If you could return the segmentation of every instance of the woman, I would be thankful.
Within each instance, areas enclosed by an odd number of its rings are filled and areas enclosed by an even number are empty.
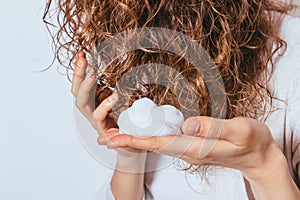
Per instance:
[[[178,157],[193,165],[189,168],[205,173],[203,166],[219,166],[239,170],[241,174],[233,174],[225,170],[224,179],[229,181],[225,188],[226,182],[219,182],[219,178],[212,181],[219,185],[214,192],[215,196],[196,195],[189,191],[182,178],[175,179],[180,182],[175,184],[172,178],[176,176],[173,169],[167,169],[163,172],[141,173],[127,173],[119,170],[115,170],[108,185],[107,196],[101,198],[130,199],[182,199],[181,195],[189,199],[226,199],[227,190],[234,188],[239,195],[231,195],[228,199],[255,198],[255,199],[300,199],[299,185],[299,121],[296,114],[298,93],[293,97],[289,98],[295,85],[284,86],[280,85],[286,75],[277,75],[283,72],[288,75],[292,83],[298,81],[293,73],[279,67],[294,64],[279,55],[285,52],[286,44],[279,28],[293,29],[282,14],[287,13],[290,7],[269,0],[263,1],[193,1],[98,1],[94,0],[66,1],[60,0],[58,10],[64,14],[59,20],[59,30],[54,41],[57,47],[56,56],[63,64],[62,55],[67,55],[68,65],[72,70],[73,62],[77,55],[72,82],[72,92],[75,97],[77,106],[101,134],[98,140],[99,144],[115,149],[123,148],[130,152],[141,152],[129,158],[119,153],[116,169],[135,163],[130,167],[145,168],[147,157],[144,151],[154,151]],[[120,134],[111,112],[120,97],[115,94],[109,97],[110,92],[107,88],[116,87],[121,90],[117,82],[125,73],[136,65],[161,61],[185,76],[197,97],[189,101],[199,103],[199,116],[188,118],[182,125],[183,134],[179,136],[152,137],[148,138]],[[114,61],[96,78],[95,73],[86,74],[87,64],[84,51],[93,56],[95,48],[105,40],[120,32],[141,27],[162,27],[183,33],[199,43],[209,54],[220,73],[224,84],[227,107],[224,110],[224,105],[214,105],[210,97],[207,85],[216,83],[211,79],[204,81],[204,76],[199,73],[181,56],[171,54],[165,51],[140,49],[128,52]],[[124,90],[122,97],[128,101],[127,107],[135,100],[142,96],[151,98],[158,104],[171,104],[178,108],[193,112],[196,109],[188,107],[181,108],[169,86],[163,87],[158,84],[146,84],[132,89]],[[89,98],[96,81],[100,83],[97,89],[96,109],[89,105]],[[206,139],[215,144],[205,155],[200,153]],[[211,113],[214,108],[227,119],[213,119]],[[178,145],[184,141],[190,141],[188,149],[181,149],[178,155]],[[220,136],[213,133],[220,128]],[[109,57],[108,53],[103,56],[104,60]],[[167,145],[171,141],[176,145]],[[189,97],[184,92],[182,97]],[[185,90],[175,87],[174,90]],[[295,25],[300,22],[293,20]],[[289,104],[284,104],[285,99]],[[269,81],[275,81],[274,85]],[[212,189],[206,193],[212,193]]]

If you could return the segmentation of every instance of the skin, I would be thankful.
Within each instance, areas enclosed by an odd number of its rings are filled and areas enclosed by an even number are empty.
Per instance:
[[[96,81],[95,74],[91,73],[86,74],[86,69],[88,64],[84,53],[81,51],[78,55],[77,61],[75,62],[74,71],[72,79],[72,86],[71,91],[75,98],[75,104],[101,136],[98,140],[99,143],[107,143],[107,141],[118,133],[118,129],[112,128],[117,126],[109,115],[109,112],[113,107],[118,98],[119,97],[115,94],[104,100],[95,110],[92,109],[92,105],[89,104],[90,95],[94,88]],[[114,173],[111,182],[111,190],[117,200],[137,200],[142,199],[144,190],[144,176],[143,172],[146,159],[146,153],[142,150],[138,150],[130,148],[123,148],[118,155]]]
[[[118,130],[109,116],[109,112],[117,100],[117,95],[110,96],[101,103],[94,111],[88,102],[91,92],[96,81],[94,74],[85,74],[87,63],[84,53],[80,52],[74,68],[74,73],[72,83],[72,93],[76,99],[76,105],[80,110],[88,119],[96,130],[101,133],[98,138],[98,143],[112,149],[122,150],[122,152],[132,152],[130,156],[119,153],[116,169],[111,182],[112,191],[116,198],[124,200],[131,199],[142,199],[143,191],[144,176],[142,172],[145,162],[146,154],[141,152],[148,151],[158,152],[180,158],[194,165],[209,165],[226,167],[240,170],[250,184],[255,199],[260,200],[270,199],[275,200],[280,200],[284,199],[295,200],[300,199],[300,192],[289,174],[288,164],[284,155],[274,140],[268,128],[265,124],[249,118],[240,117],[224,120],[203,116],[193,117],[188,119],[183,123],[182,128],[183,134],[179,136],[174,135],[159,137],[137,137],[124,134],[119,134]],[[134,170],[141,173],[127,173],[125,167],[130,166],[130,170]],[[139,165],[138,169],[134,168]],[[136,165],[128,165],[134,163]]]

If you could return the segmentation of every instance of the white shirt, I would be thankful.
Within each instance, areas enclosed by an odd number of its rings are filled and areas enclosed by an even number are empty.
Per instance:
[[[286,41],[288,46],[285,54],[275,64],[275,71],[272,77],[272,87],[276,96],[282,99],[287,100],[287,104],[276,100],[273,104],[280,109],[270,114],[266,123],[269,127],[275,140],[283,151],[287,159],[291,174],[299,188],[300,186],[299,176],[300,172],[300,19],[287,16],[284,20],[281,29],[281,37]],[[240,171],[226,168],[213,168],[207,173],[208,183],[199,176],[182,171],[176,169],[176,162],[166,168],[145,174],[145,200],[181,200],[185,199],[190,200],[198,200],[202,199],[209,200],[241,200],[248,199],[243,177]],[[106,184],[102,186],[97,195],[96,200],[115,200],[110,189],[110,181],[113,174],[113,169],[111,173],[107,175],[107,179]]]

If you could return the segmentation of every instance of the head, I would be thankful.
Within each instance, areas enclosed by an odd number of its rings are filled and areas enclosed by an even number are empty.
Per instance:
[[[93,58],[97,45],[121,32],[137,28],[150,27],[160,27],[170,29],[184,34],[196,41],[205,49],[213,60],[222,78],[225,87],[226,105],[219,105],[219,113],[225,113],[226,118],[241,116],[251,117],[257,119],[268,114],[267,105],[272,105],[273,96],[268,86],[268,81],[273,69],[273,59],[277,52],[283,52],[286,44],[278,35],[278,27],[280,23],[280,14],[288,12],[291,8],[281,3],[277,3],[273,0],[240,0],[236,1],[226,0],[158,0],[112,0],[108,1],[96,0],[57,0],[57,15],[53,15],[52,10],[49,9],[52,2],[49,0],[45,13],[44,20],[49,23],[49,18],[57,16],[55,24],[58,31],[53,35],[56,55],[59,62],[69,70],[73,70],[73,63],[79,50],[83,50]],[[126,72],[139,65],[150,63],[161,63],[171,67],[186,78],[196,98],[186,98],[190,95],[184,93],[185,88],[176,88],[173,83],[165,86],[156,83],[140,85],[135,88],[119,89],[123,91],[122,95],[131,102],[140,97],[149,97],[159,104],[171,104],[182,110],[193,112],[193,108],[182,108],[177,100],[179,97],[174,94],[173,90],[182,90],[182,97],[191,102],[198,101],[201,110],[196,110],[198,114],[210,116],[212,104],[212,100],[207,87],[208,83],[203,81],[203,77],[192,65],[181,56],[162,50],[155,50],[139,49],[127,53],[125,57],[114,60],[109,66],[99,77],[109,85],[118,88],[117,82]],[[106,96],[110,95],[107,85],[99,86],[96,92],[96,107]],[[94,68],[99,67],[99,63],[90,65]],[[163,75],[167,78],[172,76],[167,72]]]
[[[170,104],[175,106],[185,113],[210,116],[212,107],[227,119],[237,116],[251,117],[255,119],[264,119],[271,110],[274,97],[268,85],[268,81],[271,76],[274,66],[274,59],[276,54],[285,50],[286,44],[279,36],[278,31],[281,15],[289,11],[291,7],[272,0],[240,0],[236,1],[228,0],[113,0],[106,1],[102,0],[57,0],[56,9],[50,9],[53,1],[49,0],[45,11],[44,20],[49,27],[53,26],[56,32],[52,35],[55,49],[55,58],[68,70],[72,71],[77,54],[80,50],[84,50],[91,58],[95,58],[95,50],[99,44],[121,32],[137,28],[150,27],[160,27],[170,29],[184,34],[200,44],[210,56],[219,72],[224,84],[225,105],[214,105],[207,86],[211,84],[218,88],[213,79],[207,82],[203,80],[203,74],[197,72],[194,66],[180,55],[175,55],[166,51],[154,49],[139,49],[127,53],[123,56],[113,61],[99,76],[99,82],[106,82],[106,85],[98,85],[96,92],[96,106],[111,93],[108,86],[116,87],[127,102],[131,103],[139,97],[149,97],[158,104]],[[138,82],[146,72],[136,70],[134,78],[136,83],[135,87],[123,88],[117,83],[122,77],[126,79],[126,73],[137,66],[149,63],[161,63],[170,67],[187,80],[194,96],[189,95],[185,88],[173,82],[172,73],[166,70],[161,75],[167,79],[169,84],[163,85],[153,83],[149,84],[142,84]],[[190,166],[186,168],[197,171],[208,169]],[[98,62],[90,63],[92,68],[102,67]],[[184,99],[187,106],[182,107],[177,99]],[[194,101],[200,105],[198,110],[187,105],[194,105]],[[178,91],[181,96],[175,95],[174,91]]]
[[[287,12],[290,8],[282,4],[276,3],[272,0],[261,1],[251,0],[232,1],[226,0],[222,1],[208,0],[189,0],[185,1],[167,0],[156,1],[152,0],[113,0],[109,1],[89,0],[80,0],[76,1],[66,0],[58,0],[57,7],[58,14],[57,21],[58,28],[56,33],[53,37],[57,58],[61,64],[72,70],[74,60],[79,50],[83,50],[93,57],[98,44],[120,32],[132,29],[146,27],[159,27],[171,29],[187,35],[200,44],[209,54],[218,68],[224,83],[227,106],[225,110],[222,104],[219,109],[221,113],[226,111],[226,118],[231,118],[235,116],[246,116],[256,118],[266,114],[266,104],[271,105],[273,97],[268,87],[267,81],[273,68],[273,57],[280,49],[285,47],[285,43],[278,37],[279,14]],[[116,59],[98,79],[104,79],[109,85],[118,87],[117,82],[124,73],[138,65],[149,63],[162,63],[173,68],[184,76],[188,81],[196,95],[196,99],[188,99],[192,101],[197,101],[200,106],[199,114],[209,116],[212,102],[202,77],[191,64],[180,56],[161,50],[148,51],[143,48],[126,54],[126,59]],[[157,104],[170,104],[180,107],[176,96],[172,91],[180,89],[156,84],[147,84],[140,88],[134,88],[127,97],[132,101],[141,96],[151,97]],[[96,93],[96,106],[110,93],[107,86],[99,86]],[[45,13],[45,18],[53,16],[50,10],[51,0],[49,0]],[[97,69],[97,64],[91,65]],[[122,91],[126,97],[126,91]],[[166,77],[171,75],[166,73]],[[180,108],[190,110],[189,108]]]

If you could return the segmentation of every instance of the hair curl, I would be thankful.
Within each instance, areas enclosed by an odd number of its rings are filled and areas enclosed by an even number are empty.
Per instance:
[[[108,85],[118,88],[131,102],[142,96],[152,98],[157,104],[172,104],[188,113],[195,113],[194,109],[188,106],[181,108],[178,99],[186,99],[186,105],[192,105],[195,101],[199,103],[201,109],[196,111],[198,115],[210,116],[212,106],[217,106],[220,113],[225,114],[225,118],[231,118],[237,116],[242,116],[260,119],[268,113],[268,105],[272,105],[273,95],[268,85],[268,81],[273,71],[274,65],[273,61],[276,54],[285,51],[286,44],[279,36],[278,28],[280,24],[280,15],[288,12],[293,7],[271,0],[240,0],[236,1],[228,0],[112,0],[108,1],[96,0],[57,0],[57,8],[51,10],[51,0],[49,0],[45,10],[44,21],[49,25],[56,25],[57,30],[53,37],[55,49],[55,58],[68,69],[73,70],[73,64],[79,51],[83,50],[94,58],[97,45],[119,33],[131,29],[147,27],[160,27],[170,29],[185,34],[200,44],[206,50],[213,60],[222,78],[225,87],[226,105],[214,105],[207,89],[208,80],[203,81],[203,75],[197,72],[193,66],[181,56],[166,51],[153,49],[140,49],[126,53],[126,55],[113,61],[109,66],[98,78],[108,83],[107,85],[99,85],[96,92],[96,106],[101,102],[103,98],[109,95]],[[190,98],[190,94],[186,92],[186,88],[180,86],[174,81],[172,73],[164,72],[169,84],[162,86],[158,84],[151,84],[138,82],[135,88],[122,88],[117,83],[120,78],[136,66],[148,63],[161,63],[171,67],[183,76],[189,83],[197,99]],[[148,73],[136,71],[137,77],[133,81],[138,81],[139,77]],[[96,68],[102,65],[96,62],[92,67]],[[54,13],[57,17],[53,23],[48,19],[53,19]],[[172,91],[179,91],[180,97],[176,96]],[[214,80],[210,79],[211,83],[214,84]]]

